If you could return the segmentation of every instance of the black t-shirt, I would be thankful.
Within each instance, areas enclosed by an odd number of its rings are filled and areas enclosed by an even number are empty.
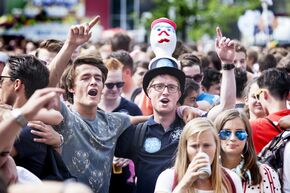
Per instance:
[[[118,112],[125,113],[129,115],[134,116],[142,115],[142,112],[138,106],[134,103],[122,97],[121,96],[121,100],[119,105],[115,110],[114,108],[113,112]]]
[[[31,128],[26,126],[26,127],[22,128],[22,129],[18,138],[15,142],[14,145],[15,150],[16,148],[17,154],[14,158],[15,162],[17,166],[21,166],[25,168],[34,174],[39,178],[45,166],[44,164],[47,153],[47,145],[42,143],[34,142],[33,139],[38,137],[32,134],[31,133]]]

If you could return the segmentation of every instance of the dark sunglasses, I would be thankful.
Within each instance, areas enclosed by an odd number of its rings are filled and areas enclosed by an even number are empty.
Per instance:
[[[191,79],[192,79],[196,82],[200,83],[202,81],[203,77],[203,75],[201,74],[197,74],[193,76],[186,76],[186,78]]]
[[[221,140],[228,140],[232,134],[232,131],[224,129],[222,129],[221,131],[220,129],[219,136]],[[242,141],[246,139],[248,135],[246,131],[242,130],[237,130],[239,131],[235,131],[235,136],[236,136],[238,140]]]
[[[105,83],[105,86],[109,89],[113,89],[115,85],[117,88],[122,88],[123,87],[125,83],[123,82],[118,82],[114,83]]]

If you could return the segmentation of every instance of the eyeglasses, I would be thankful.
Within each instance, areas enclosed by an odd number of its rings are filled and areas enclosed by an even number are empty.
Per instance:
[[[259,89],[255,92],[254,97],[255,95],[255,99],[260,100],[260,95],[267,89]]]
[[[221,131],[220,129],[219,136],[221,140],[228,140],[232,134],[232,131],[226,129],[222,129]],[[242,130],[237,130],[239,131],[235,131],[235,136],[236,136],[238,140],[242,141],[246,139],[248,135],[246,131]]]
[[[201,74],[197,74],[193,76],[186,76],[186,78],[191,79],[193,79],[195,82],[200,83],[202,80],[203,79],[203,75]]]
[[[12,79],[12,77],[8,76],[0,76],[0,84],[2,84],[4,80],[4,78],[8,78]]]
[[[162,83],[157,83],[159,84],[154,84],[149,87],[153,87],[157,92],[163,92],[166,87],[167,87],[169,93],[175,93],[179,90],[179,86],[177,86],[172,84],[166,85]]]
[[[105,86],[109,89],[113,89],[115,85],[117,88],[122,88],[124,86],[125,82],[117,82],[115,83],[105,83]]]

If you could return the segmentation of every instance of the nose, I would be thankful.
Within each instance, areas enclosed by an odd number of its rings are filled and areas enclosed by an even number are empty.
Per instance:
[[[198,105],[196,101],[193,102],[193,107],[198,108]]]
[[[201,153],[199,152],[204,152],[204,148],[202,144],[200,144],[198,148],[198,152]]]
[[[235,131],[232,131],[232,132],[230,136],[230,140],[236,140]]]
[[[169,94],[169,91],[167,86],[166,85],[162,93],[163,94]]]
[[[236,65],[237,68],[241,68],[242,66],[240,61],[237,61],[235,65]]]
[[[97,79],[96,78],[92,76],[90,80],[90,84],[92,85],[96,85],[97,83]]]

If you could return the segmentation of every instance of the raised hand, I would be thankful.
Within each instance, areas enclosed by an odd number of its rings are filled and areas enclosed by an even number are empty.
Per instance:
[[[69,33],[68,39],[67,40],[69,44],[74,46],[77,47],[81,45],[89,40],[91,36],[91,31],[90,31],[94,25],[98,23],[100,19],[100,16],[96,16],[95,18],[88,23],[81,24],[79,25],[75,25],[71,26]]]
[[[179,190],[187,190],[191,189],[193,184],[199,179],[199,175],[203,174],[203,171],[199,171],[199,169],[208,165],[209,164],[207,159],[202,156],[197,154],[190,163],[187,168],[186,172],[177,186]],[[182,192],[180,191],[175,191],[178,192]]]
[[[215,44],[215,48],[217,53],[223,64],[230,63],[228,64],[232,64],[234,60],[235,56],[235,45],[234,41],[228,38],[222,36],[222,33],[220,28],[218,26],[216,29],[217,38],[216,36]]]

